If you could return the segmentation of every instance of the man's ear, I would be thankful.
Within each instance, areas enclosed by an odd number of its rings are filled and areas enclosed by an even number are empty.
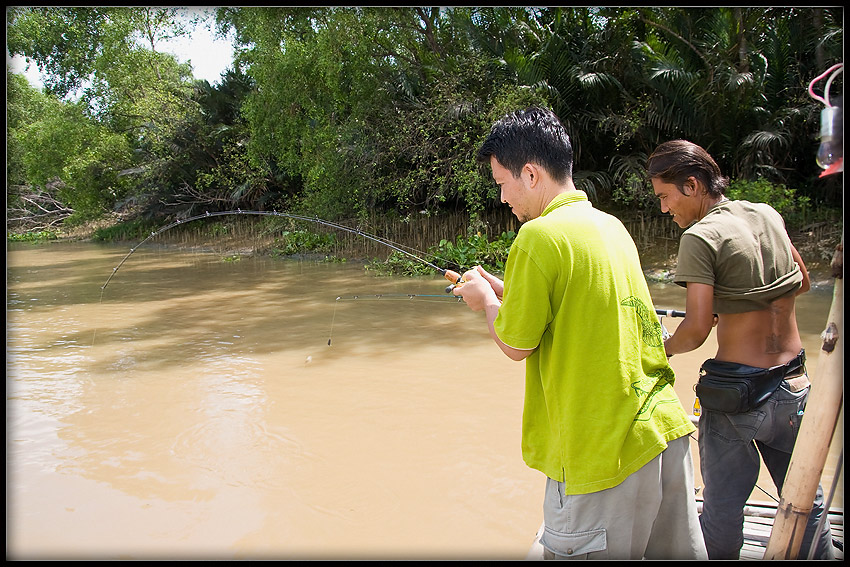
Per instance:
[[[523,174],[527,179],[530,187],[534,187],[540,179],[540,170],[538,166],[534,164],[530,163],[526,163],[523,169]]]

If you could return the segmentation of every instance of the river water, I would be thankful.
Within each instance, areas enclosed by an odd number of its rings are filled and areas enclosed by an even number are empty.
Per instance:
[[[102,286],[127,252],[127,247],[65,243],[7,245],[7,529],[7,559],[523,559],[542,519],[543,476],[522,463],[520,437],[524,366],[504,357],[488,336],[482,315],[445,295],[441,277],[395,278],[373,276],[356,263],[322,263],[264,257],[223,258],[220,254],[181,252],[154,247],[136,250],[104,290]],[[798,318],[814,375],[821,331],[829,310],[832,288],[824,285],[799,298]],[[698,351],[672,358],[678,394],[690,410],[697,368],[715,347],[712,336]],[[656,307],[684,309],[684,292],[677,285],[651,284]],[[843,416],[822,478],[828,491],[843,442]],[[758,484],[775,498],[775,489],[765,473]],[[843,481],[832,505],[843,507]],[[673,331],[679,320],[664,318],[665,325]],[[757,489],[753,500],[771,500]]]

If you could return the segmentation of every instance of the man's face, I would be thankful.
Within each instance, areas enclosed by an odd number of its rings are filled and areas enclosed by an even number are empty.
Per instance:
[[[684,195],[675,184],[665,182],[657,178],[651,179],[655,195],[658,197],[660,206],[662,212],[672,214],[674,222],[682,228],[686,228],[699,219],[699,201],[695,198],[696,192],[695,187],[689,185],[691,178],[685,183],[684,190],[690,194]]]
[[[528,204],[530,200],[528,197],[528,188],[525,174],[521,174],[519,178],[515,178],[510,170],[502,166],[493,155],[490,159],[492,174],[494,180],[500,188],[500,198],[503,203],[507,203],[512,209],[513,212],[520,222],[524,222],[535,217],[528,211]]]

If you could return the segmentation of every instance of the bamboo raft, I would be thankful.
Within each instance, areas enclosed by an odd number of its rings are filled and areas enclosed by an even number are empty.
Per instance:
[[[769,541],[777,508],[776,504],[757,502],[752,502],[747,504],[744,510],[744,544],[740,553],[740,560],[760,560],[764,559],[766,547]],[[843,550],[844,535],[843,528],[843,508],[831,508],[828,513],[833,542],[840,542],[840,547],[834,545],[833,552],[836,560],[844,559]],[[809,550],[800,550],[800,559],[805,559]],[[702,502],[698,500],[698,511],[701,512]]]
[[[740,560],[762,560],[770,537],[777,508],[776,504],[757,502],[749,502],[744,509],[744,543],[740,553]],[[843,508],[831,508],[828,514],[833,542],[840,542],[840,546],[834,546],[833,551],[836,560],[844,560],[843,549],[844,536],[843,527]],[[526,558],[528,560],[542,560],[543,549],[539,541],[543,528],[541,524]],[[701,512],[702,506],[702,500],[697,498],[698,511]],[[800,550],[801,556],[808,553],[808,550]]]

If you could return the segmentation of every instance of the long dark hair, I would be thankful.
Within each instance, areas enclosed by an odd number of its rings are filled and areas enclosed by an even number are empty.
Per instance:
[[[721,170],[709,153],[697,144],[684,140],[672,140],[659,145],[649,157],[647,163],[647,171],[650,179],[657,178],[665,182],[674,184],[682,193],[685,181],[690,177],[695,177],[704,185],[708,193],[713,196],[723,196],[729,183],[728,178],[722,175]]]

